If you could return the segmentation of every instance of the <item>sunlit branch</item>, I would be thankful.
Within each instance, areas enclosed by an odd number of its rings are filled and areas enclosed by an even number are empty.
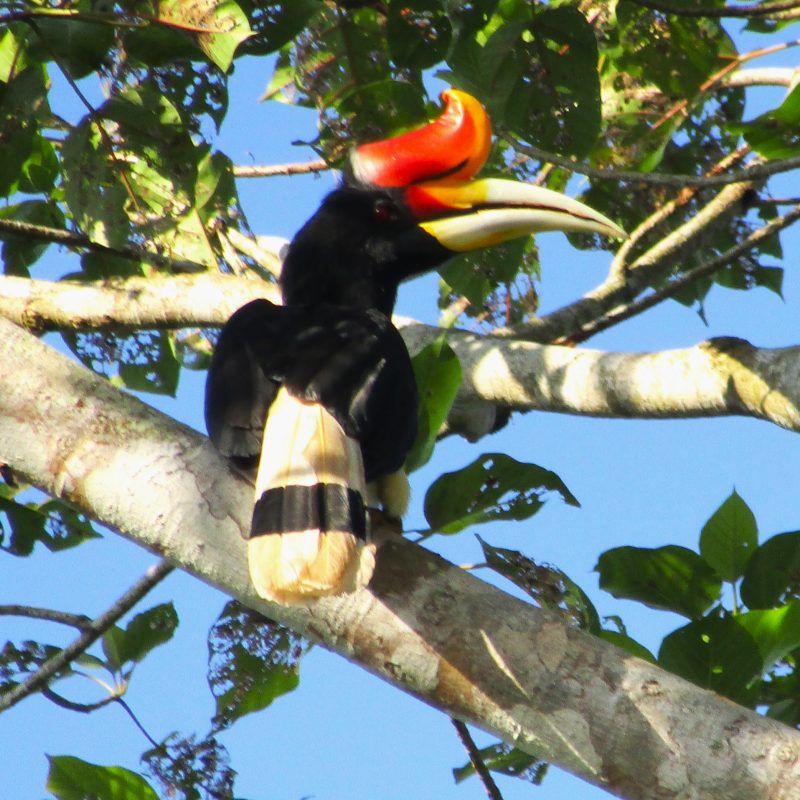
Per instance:
[[[800,219],[800,205],[785,215],[772,220],[767,224],[754,231],[743,240],[720,255],[706,261],[643,298],[614,309],[602,317],[581,327],[577,332],[571,334],[564,340],[556,343],[580,343],[620,322],[638,315],[669,298],[673,297],[699,280],[709,277],[753,249],[761,242]]]
[[[312,161],[270,165],[254,165],[250,166],[238,165],[233,166],[233,173],[235,177],[246,178],[257,178],[283,176],[301,174],[316,173],[328,170],[330,166],[322,159]]]
[[[218,273],[207,273],[200,275],[157,276],[150,278],[139,277],[93,282],[31,280],[12,276],[0,276],[0,314],[21,326],[36,331],[62,330],[143,329],[173,329],[201,326],[221,326],[235,310],[249,301],[261,297],[279,302],[280,295],[277,285],[258,280],[248,280]]]
[[[629,261],[629,257],[637,243],[666,220],[677,210],[688,203],[700,190],[699,186],[684,187],[673,199],[663,204],[637,226],[620,246],[613,260],[609,271],[611,275],[620,274],[626,268]],[[707,174],[714,175],[726,171],[746,157],[750,152],[750,148],[745,146],[726,156],[717,163]]]

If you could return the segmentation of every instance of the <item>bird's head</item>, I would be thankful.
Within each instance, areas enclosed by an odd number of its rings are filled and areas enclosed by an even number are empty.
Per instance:
[[[282,275],[284,301],[294,304],[322,302],[376,308],[390,315],[400,282],[436,267],[454,255],[542,231],[594,232],[613,237],[624,237],[624,232],[611,220],[582,203],[552,190],[504,179],[474,179],[488,156],[492,132],[485,110],[475,98],[458,90],[444,91],[445,110],[434,122],[393,138],[359,146],[352,152],[347,184],[328,195],[317,212],[296,235],[288,252]]]

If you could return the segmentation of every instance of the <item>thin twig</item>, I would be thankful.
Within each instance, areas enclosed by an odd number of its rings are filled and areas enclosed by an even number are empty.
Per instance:
[[[97,702],[85,704],[76,702],[68,699],[57,693],[47,686],[43,686],[40,691],[44,697],[52,702],[59,707],[79,713],[87,714],[106,706],[118,699],[115,695],[110,695]]]
[[[667,220],[677,209],[686,205],[700,191],[699,187],[684,187],[673,199],[665,203],[655,210],[650,216],[643,220],[622,244],[615,255],[608,273],[612,275],[621,274],[626,269],[629,257],[637,243],[648,233]],[[707,175],[714,175],[729,169],[746,157],[751,151],[749,147],[745,146],[724,157],[708,171]]]
[[[754,17],[773,16],[782,12],[793,11],[800,8],[800,0],[777,0],[771,3],[765,2],[742,6],[725,6],[718,8],[704,7],[700,8],[681,5],[677,5],[659,0],[626,0],[637,6],[669,14],[690,17],[714,17],[718,18],[727,17]]]
[[[490,800],[503,800],[502,796],[488,769],[482,759],[478,749],[465,723],[451,717],[451,721],[475,771],[481,781]]]
[[[522,143],[511,134],[504,132],[500,135],[520,152],[538,160],[552,163],[593,179],[612,180],[683,188],[689,186],[719,186],[764,178],[800,167],[800,156],[783,159],[776,159],[746,167],[724,175],[707,176],[658,174],[624,170],[595,168],[576,162],[569,158]]]
[[[85,615],[73,614],[66,612],[43,608],[11,604],[0,605],[0,616],[17,616],[45,620],[71,626],[80,630],[85,630],[91,623],[91,618]]]
[[[199,263],[186,260],[177,261],[146,250],[130,246],[114,248],[95,242],[84,235],[61,229],[10,219],[0,219],[0,239],[6,238],[10,235],[22,236],[34,240],[58,244],[73,248],[85,249],[129,260],[145,262],[160,267],[167,268],[174,272],[185,273],[204,272],[207,268]]]
[[[580,343],[618,323],[637,315],[673,296],[704,277],[709,277],[752,249],[767,237],[774,235],[800,218],[800,204],[785,215],[772,220],[723,253],[699,265],[695,268],[650,294],[625,306],[617,308],[600,318],[582,326],[579,331],[560,340],[556,340],[555,344],[575,344]]]
[[[235,165],[233,169],[233,176],[241,178],[252,178],[285,176],[299,174],[315,173],[328,170],[330,166],[322,158],[312,161],[270,165],[255,165],[251,166]]]
[[[149,734],[127,703],[120,697],[117,696],[113,698],[126,712],[140,731],[154,748],[158,747],[159,743]]]
[[[38,691],[100,637],[155,586],[175,568],[168,560],[163,560],[148,569],[144,576],[126,592],[106,611],[90,623],[82,634],[66,647],[46,661],[35,673],[0,697],[0,713],[10,708],[28,696]]]

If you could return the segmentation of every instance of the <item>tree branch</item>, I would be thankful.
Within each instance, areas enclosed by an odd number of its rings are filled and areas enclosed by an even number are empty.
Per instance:
[[[39,690],[99,638],[157,584],[173,570],[173,565],[163,560],[146,571],[145,575],[116,601],[109,609],[86,625],[85,629],[73,642],[46,661],[39,669],[24,681],[0,696],[0,713],[10,708],[28,696]]]
[[[737,17],[750,18],[767,16],[778,19],[788,19],[800,14],[800,0],[776,0],[776,2],[764,2],[738,6],[709,7],[705,6],[699,8],[687,5],[676,4],[657,0],[625,0],[635,5],[668,14],[690,17]]]
[[[551,163],[592,179],[620,181],[683,188],[689,186],[710,187],[761,179],[800,167],[800,156],[766,161],[721,175],[700,176],[684,174],[645,173],[629,170],[595,168],[578,162],[570,158],[523,143],[507,132],[500,132],[500,136],[521,153],[539,161]]]
[[[723,253],[706,261],[644,297],[625,305],[615,308],[596,320],[583,326],[567,338],[570,344],[580,343],[624,320],[638,315],[680,292],[703,278],[709,277],[745,254],[759,243],[800,219],[800,205],[796,205],[790,212],[773,220],[750,234],[743,240]]]
[[[87,250],[133,261],[147,263],[179,273],[201,273],[207,270],[206,266],[192,261],[171,259],[145,249],[129,246],[114,248],[95,242],[84,235],[61,229],[10,219],[0,218],[0,239],[4,240],[10,237],[20,237],[34,241],[59,244],[77,250]]]
[[[463,376],[458,398],[473,410],[479,403],[520,411],[533,410],[613,418],[668,419],[743,415],[765,420],[800,433],[800,346],[770,349],[755,347],[746,341],[730,337],[711,339],[689,348],[648,353],[607,352],[593,349],[541,345],[515,340],[499,340],[454,330],[447,337],[461,364]],[[416,352],[434,339],[442,331],[406,320],[401,332],[411,352]]]
[[[502,796],[492,776],[490,771],[484,763],[466,724],[452,717],[451,721],[462,744],[468,756],[470,762],[472,766],[484,787],[489,800],[503,800]]]
[[[546,315],[509,328],[493,331],[496,336],[512,336],[540,342],[552,342],[567,338],[584,327],[592,324],[616,308],[630,304],[640,293],[659,279],[675,264],[682,251],[710,228],[737,211],[745,194],[752,188],[752,184],[740,183],[725,187],[695,215],[673,230],[622,270],[617,268],[611,271],[605,281],[580,298]]]
[[[285,176],[299,174],[315,173],[327,170],[331,168],[323,158],[312,161],[272,165],[253,165],[249,166],[237,165],[233,166],[233,173],[235,177],[245,178],[268,177]]]
[[[401,540],[389,541],[378,552],[376,572],[370,587],[347,596],[322,600],[304,608],[283,608],[257,599],[248,580],[243,532],[249,524],[253,487],[234,473],[203,437],[128,396],[6,320],[0,322],[0,457],[26,479],[262,613],[285,624],[429,704],[630,800],[653,800],[669,796],[793,800],[800,777],[800,733],[692,685],[572,627],[557,614],[535,608],[484,583],[424,549]]]
[[[260,296],[279,303],[280,293],[276,285],[259,280],[233,277],[219,273],[205,273],[201,275],[115,279],[91,283],[68,281],[51,282],[10,276],[0,277],[0,314],[19,325],[39,332],[57,330],[99,330],[112,327],[118,330],[157,328],[171,329],[198,326],[221,326],[238,307]]]
[[[734,358],[717,357],[720,348],[728,353],[730,340],[701,343],[693,348],[652,353],[617,353],[557,346],[452,331],[447,338],[460,360],[464,377],[454,414],[450,418],[451,431],[476,440],[495,428],[498,410],[541,410],[593,416],[644,418],[676,418],[748,414],[792,430],[800,430],[800,348],[761,349],[737,340]],[[239,306],[258,297],[278,298],[274,285],[219,274],[157,279],[136,279],[92,285],[0,278],[0,314],[39,330],[68,325],[74,316],[77,329],[95,329],[105,327],[185,327],[221,325]],[[395,319],[413,353],[441,334],[441,329],[399,317]]]
[[[11,604],[6,605],[0,605],[0,616],[18,616],[55,622],[73,627],[84,631],[91,623],[91,618],[85,615],[73,614],[66,612],[50,609],[19,605]]]

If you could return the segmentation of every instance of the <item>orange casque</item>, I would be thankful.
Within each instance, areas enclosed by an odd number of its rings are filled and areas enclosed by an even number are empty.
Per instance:
[[[450,180],[467,180],[478,172],[487,159],[491,144],[491,124],[483,107],[477,99],[460,90],[447,89],[440,95],[446,106],[439,117],[426,125],[391,138],[355,147],[351,155],[351,164],[354,176],[359,182],[382,188],[408,187],[421,181],[443,179]]]

